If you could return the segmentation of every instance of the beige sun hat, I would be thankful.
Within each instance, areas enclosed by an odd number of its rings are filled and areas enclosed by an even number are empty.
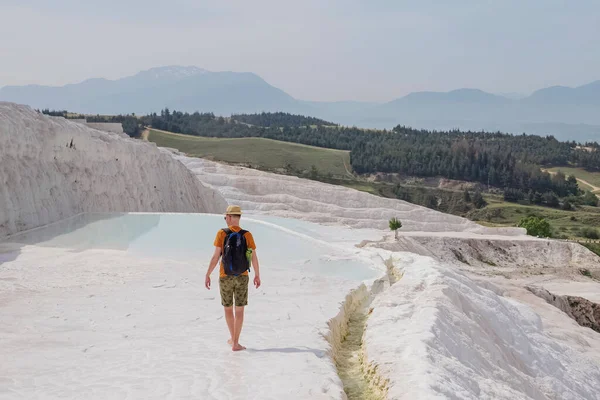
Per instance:
[[[241,207],[236,205],[231,205],[229,206],[228,206],[225,214],[228,215],[242,215]]]

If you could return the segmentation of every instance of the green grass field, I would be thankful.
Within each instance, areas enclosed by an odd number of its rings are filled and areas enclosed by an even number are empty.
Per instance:
[[[576,178],[581,179],[596,187],[596,188],[600,188],[600,172],[590,172],[580,168],[558,167],[548,169],[548,171],[553,172],[562,171],[566,175],[574,175]],[[580,188],[587,190],[592,190],[591,187],[580,182],[579,183]],[[600,190],[596,190],[595,193],[600,193]]]
[[[597,255],[600,256],[600,244],[596,243],[582,243],[582,245],[589,249],[589,250],[593,252]]]
[[[485,208],[473,211],[469,214],[469,218],[476,220],[480,224],[488,226],[516,226],[521,219],[530,215],[544,218],[550,223],[554,237],[562,237],[572,239],[584,239],[581,232],[585,228],[596,227],[600,226],[600,208],[584,206],[577,210],[572,211],[568,211],[539,206],[525,205],[505,202],[493,197],[487,197],[488,204]]]
[[[249,165],[254,168],[264,170],[271,170],[284,169],[289,164],[296,171],[309,171],[313,165],[317,168],[319,174],[325,175],[330,174],[337,177],[349,176],[346,168],[350,169],[350,157],[348,151],[334,150],[262,138],[209,138],[169,133],[164,131],[150,130],[148,140],[155,143],[159,146],[175,148],[190,156],[200,157],[228,163]]]
[[[336,182],[336,184],[339,184],[346,187],[365,192],[376,195],[379,195],[380,193],[377,187],[373,184],[367,182],[353,181],[345,181],[343,182]]]

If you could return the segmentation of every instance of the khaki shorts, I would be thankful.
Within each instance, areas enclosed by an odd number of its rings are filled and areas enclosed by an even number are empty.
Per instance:
[[[233,307],[235,298],[235,306],[239,307],[248,305],[248,293],[249,275],[241,275],[237,276],[228,276],[219,278],[221,300],[223,307]]]

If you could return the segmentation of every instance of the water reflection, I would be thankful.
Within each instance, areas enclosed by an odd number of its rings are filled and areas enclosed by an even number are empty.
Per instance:
[[[12,236],[5,242],[48,247],[55,247],[66,248],[78,251],[89,249],[104,249],[127,250],[130,244],[153,229],[158,225],[160,218],[158,214],[99,213],[98,213],[83,214],[36,229]]]

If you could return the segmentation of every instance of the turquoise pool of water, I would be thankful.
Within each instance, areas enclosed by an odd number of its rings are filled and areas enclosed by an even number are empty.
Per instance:
[[[68,249],[74,251],[83,251],[91,249],[103,249],[118,250],[141,256],[173,259],[185,261],[198,260],[199,267],[205,267],[214,249],[213,242],[217,231],[224,227],[223,216],[202,214],[133,213],[95,214],[80,215],[37,229],[13,236],[7,242]],[[334,241],[338,230],[343,237],[344,228],[323,227],[311,223],[282,218],[252,216],[242,219],[242,227],[252,232],[257,245],[257,253],[263,266],[276,265],[280,267],[294,268],[324,275],[335,275],[354,280],[364,280],[376,277],[379,273],[366,262],[352,256],[352,248],[328,245],[328,239]]]

